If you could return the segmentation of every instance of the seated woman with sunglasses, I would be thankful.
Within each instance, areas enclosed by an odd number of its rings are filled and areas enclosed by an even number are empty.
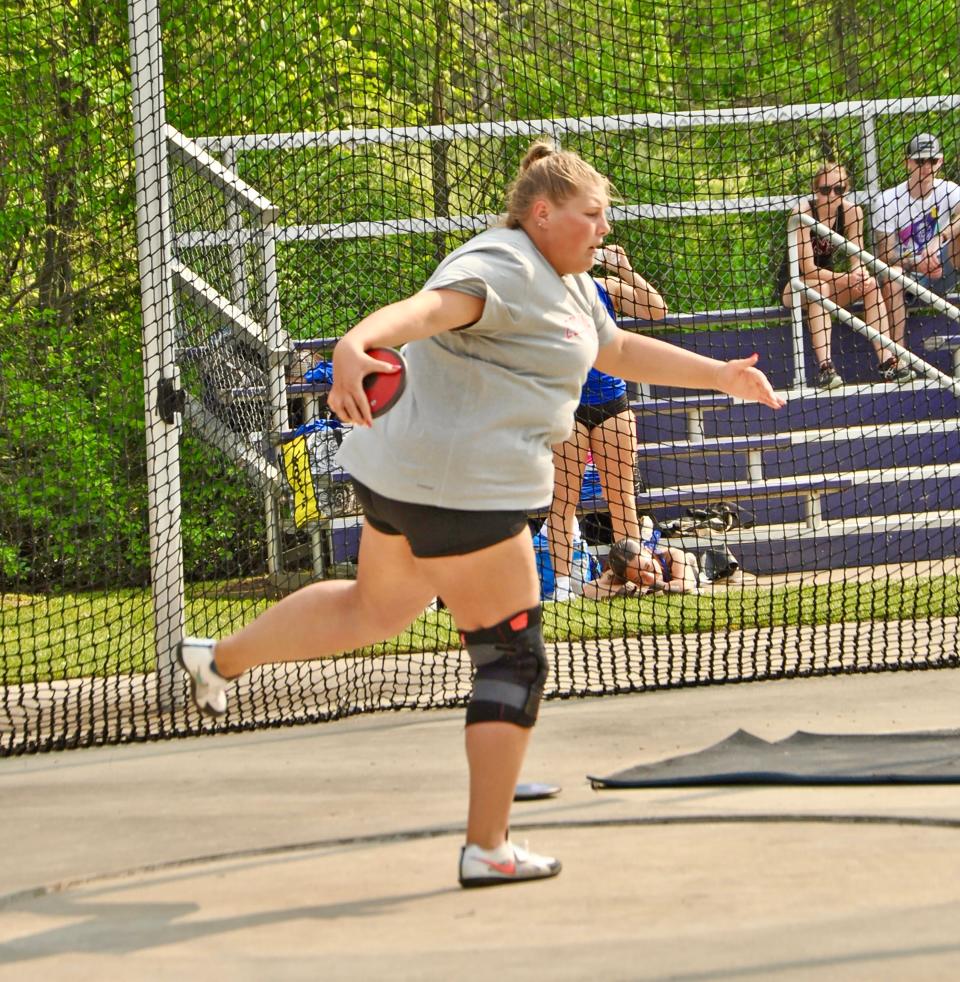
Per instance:
[[[662,592],[699,593],[698,563],[695,555],[674,547],[661,547],[660,533],[654,530],[651,520],[645,516],[641,523],[642,542],[624,537],[611,546],[607,559],[608,567],[599,578],[583,584],[582,597],[594,600]]]
[[[858,300],[864,304],[863,320],[869,326],[903,345],[903,337],[892,336],[886,309],[877,281],[854,255],[849,257],[829,239],[808,226],[799,226],[798,237],[800,274],[804,282],[841,307],[847,308]],[[864,216],[860,206],[845,197],[849,187],[846,169],[835,161],[825,161],[813,177],[813,196],[802,202],[791,214],[807,214],[857,246],[863,249]],[[802,303],[819,369],[812,385],[827,390],[840,385],[842,381],[831,360],[831,317],[819,303],[803,299]],[[913,378],[912,371],[888,356],[879,344],[874,343],[880,377],[883,381],[904,382]],[[777,291],[785,306],[792,307],[788,251],[778,274]]]

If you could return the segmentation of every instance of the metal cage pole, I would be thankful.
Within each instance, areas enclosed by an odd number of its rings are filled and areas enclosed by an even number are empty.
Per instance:
[[[788,228],[788,267],[791,285],[791,343],[794,365],[792,388],[802,388],[805,374],[803,297],[793,284],[799,280],[800,272],[799,256],[800,250],[799,242],[800,226],[798,222]]]
[[[174,311],[169,262],[172,244],[161,35],[157,0],[130,0],[128,7],[136,179],[138,257],[141,294],[151,577],[160,701],[168,705],[179,688],[172,685],[174,650],[184,633],[185,617],[181,516],[180,458],[179,443],[182,424],[182,393],[175,355]]]
[[[279,434],[290,427],[287,394],[286,368],[291,348],[289,341],[281,326],[279,288],[277,274],[275,240],[276,231],[273,216],[259,215],[258,230],[255,240],[259,260],[258,265],[263,306],[264,341],[269,351],[267,385],[271,433],[275,434],[279,452]],[[265,495],[266,538],[268,567],[273,577],[282,577],[284,571],[282,529],[279,511],[280,506],[277,494],[273,489],[268,489]]]

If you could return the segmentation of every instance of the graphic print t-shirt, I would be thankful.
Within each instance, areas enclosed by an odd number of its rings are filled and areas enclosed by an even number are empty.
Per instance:
[[[930,194],[920,199],[910,196],[906,182],[882,192],[872,208],[872,223],[875,234],[896,236],[897,241],[897,254],[900,259],[911,257],[923,251],[929,242],[943,230],[953,211],[960,207],[960,185],[946,180],[939,180]]]

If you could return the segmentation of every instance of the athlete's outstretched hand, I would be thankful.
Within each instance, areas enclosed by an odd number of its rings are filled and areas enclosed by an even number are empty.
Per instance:
[[[754,367],[759,359],[759,355],[755,353],[745,358],[731,360],[724,363],[717,374],[716,388],[720,391],[742,400],[760,403],[779,410],[785,404],[785,400],[778,396],[764,374],[758,369]]]

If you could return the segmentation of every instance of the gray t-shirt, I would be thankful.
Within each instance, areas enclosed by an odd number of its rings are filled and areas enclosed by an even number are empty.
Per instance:
[[[553,485],[552,445],[569,437],[582,386],[600,348],[614,340],[616,329],[588,273],[560,277],[522,230],[498,228],[480,234],[445,258],[423,289],[453,289],[486,298],[482,318],[473,325],[409,343],[403,350],[408,364],[407,387],[398,402],[368,429],[356,428],[344,439],[337,461],[354,477],[380,494],[401,501],[468,510],[538,509],[550,503]]]

